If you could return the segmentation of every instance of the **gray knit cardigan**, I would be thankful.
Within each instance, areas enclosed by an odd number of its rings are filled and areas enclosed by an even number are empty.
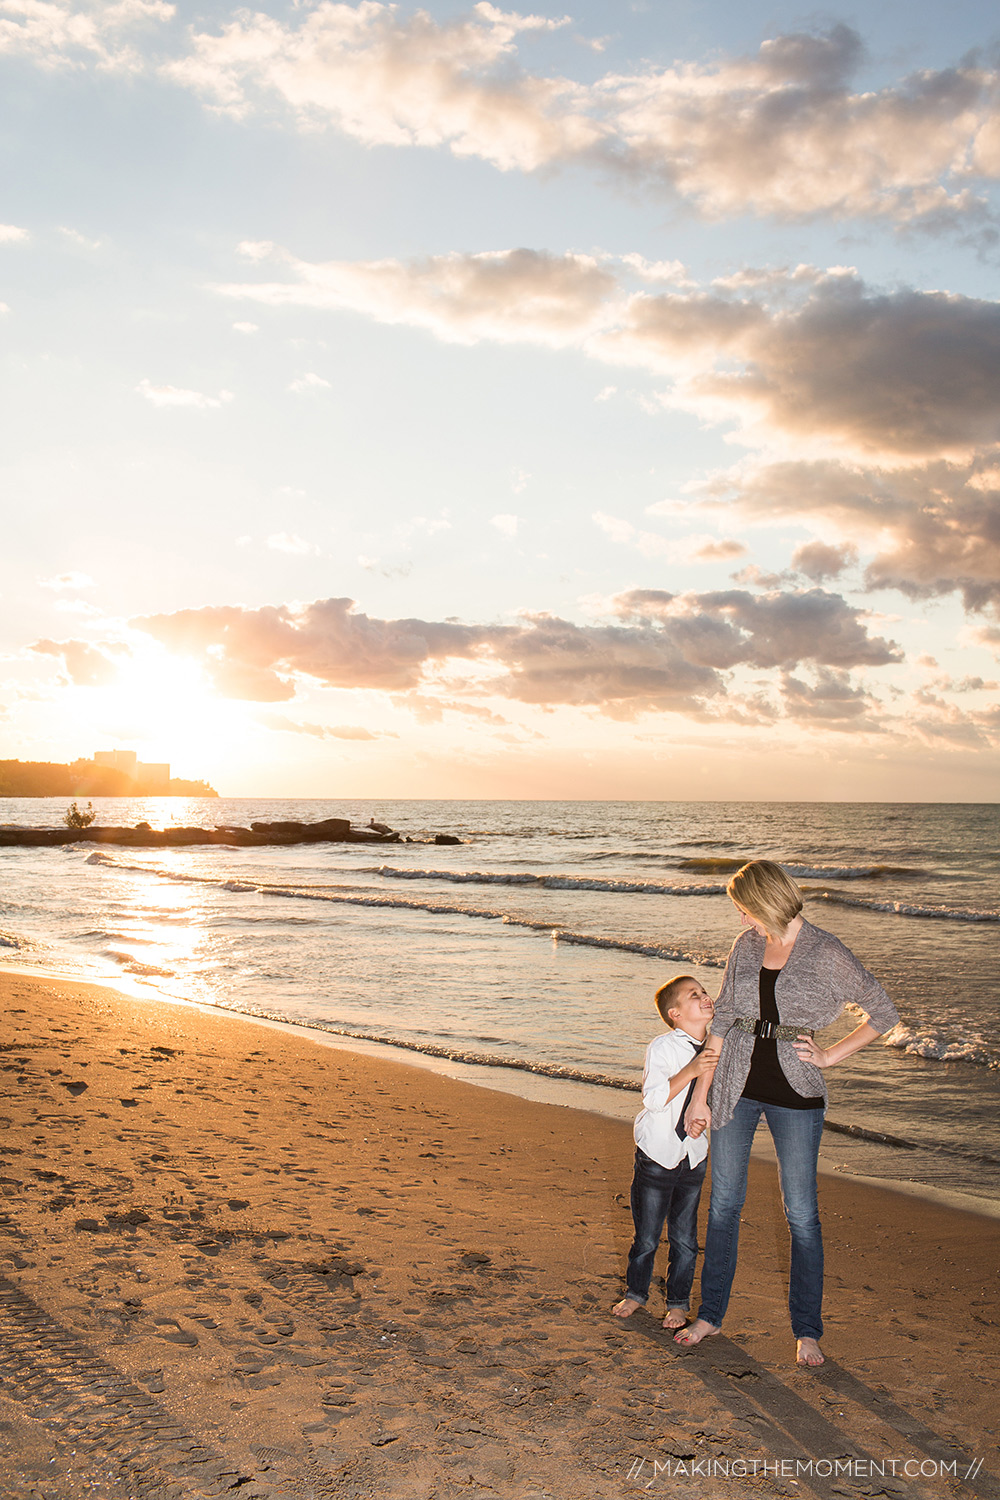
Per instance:
[[[804,920],[788,960],[776,978],[775,993],[780,1022],[814,1030],[828,1026],[837,1019],[848,1002],[858,1006],[881,1035],[899,1023],[898,1013],[882,987],[839,939]],[[757,932],[747,929],[736,938],[729,955],[710,1033],[725,1039],[709,1096],[713,1127],[724,1126],[732,1116],[747,1080],[755,1038],[740,1030],[731,1030],[735,1017],[759,1018],[759,976],[766,944]],[[792,1041],[776,1042],[779,1063],[790,1085],[803,1097],[828,1096],[823,1071],[799,1058]]]

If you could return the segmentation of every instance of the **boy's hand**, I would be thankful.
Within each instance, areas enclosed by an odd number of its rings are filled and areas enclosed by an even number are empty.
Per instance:
[[[693,1139],[700,1137],[711,1124],[711,1113],[707,1104],[701,1105],[692,1102],[685,1113],[684,1124],[686,1134]]]
[[[700,1075],[710,1071],[714,1071],[718,1061],[718,1053],[710,1054],[703,1050],[692,1061],[690,1065],[695,1075]]]

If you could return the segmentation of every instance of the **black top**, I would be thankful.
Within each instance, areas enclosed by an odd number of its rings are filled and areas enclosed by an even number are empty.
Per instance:
[[[750,1068],[742,1095],[757,1102],[788,1108],[803,1109],[823,1108],[824,1104],[823,1096],[805,1097],[796,1092],[785,1076],[778,1059],[776,1039],[757,1036],[754,1041]],[[781,971],[761,967],[759,979],[759,1006],[761,1019],[780,1024],[780,1018],[775,995],[776,978]]]

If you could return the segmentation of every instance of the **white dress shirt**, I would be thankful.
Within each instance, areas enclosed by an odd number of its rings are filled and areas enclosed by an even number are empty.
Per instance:
[[[635,1119],[634,1140],[645,1154],[665,1168],[677,1167],[685,1158],[692,1167],[705,1160],[708,1153],[708,1132],[703,1132],[698,1138],[679,1137],[676,1129],[688,1092],[688,1085],[683,1086],[669,1101],[671,1079],[690,1062],[702,1045],[678,1027],[652,1039],[646,1051],[642,1093],[644,1106]]]

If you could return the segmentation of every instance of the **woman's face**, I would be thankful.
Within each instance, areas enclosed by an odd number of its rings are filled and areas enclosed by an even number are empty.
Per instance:
[[[767,939],[770,935],[762,922],[755,918],[735,901],[733,903],[740,915],[741,925],[752,929],[762,937]]]

